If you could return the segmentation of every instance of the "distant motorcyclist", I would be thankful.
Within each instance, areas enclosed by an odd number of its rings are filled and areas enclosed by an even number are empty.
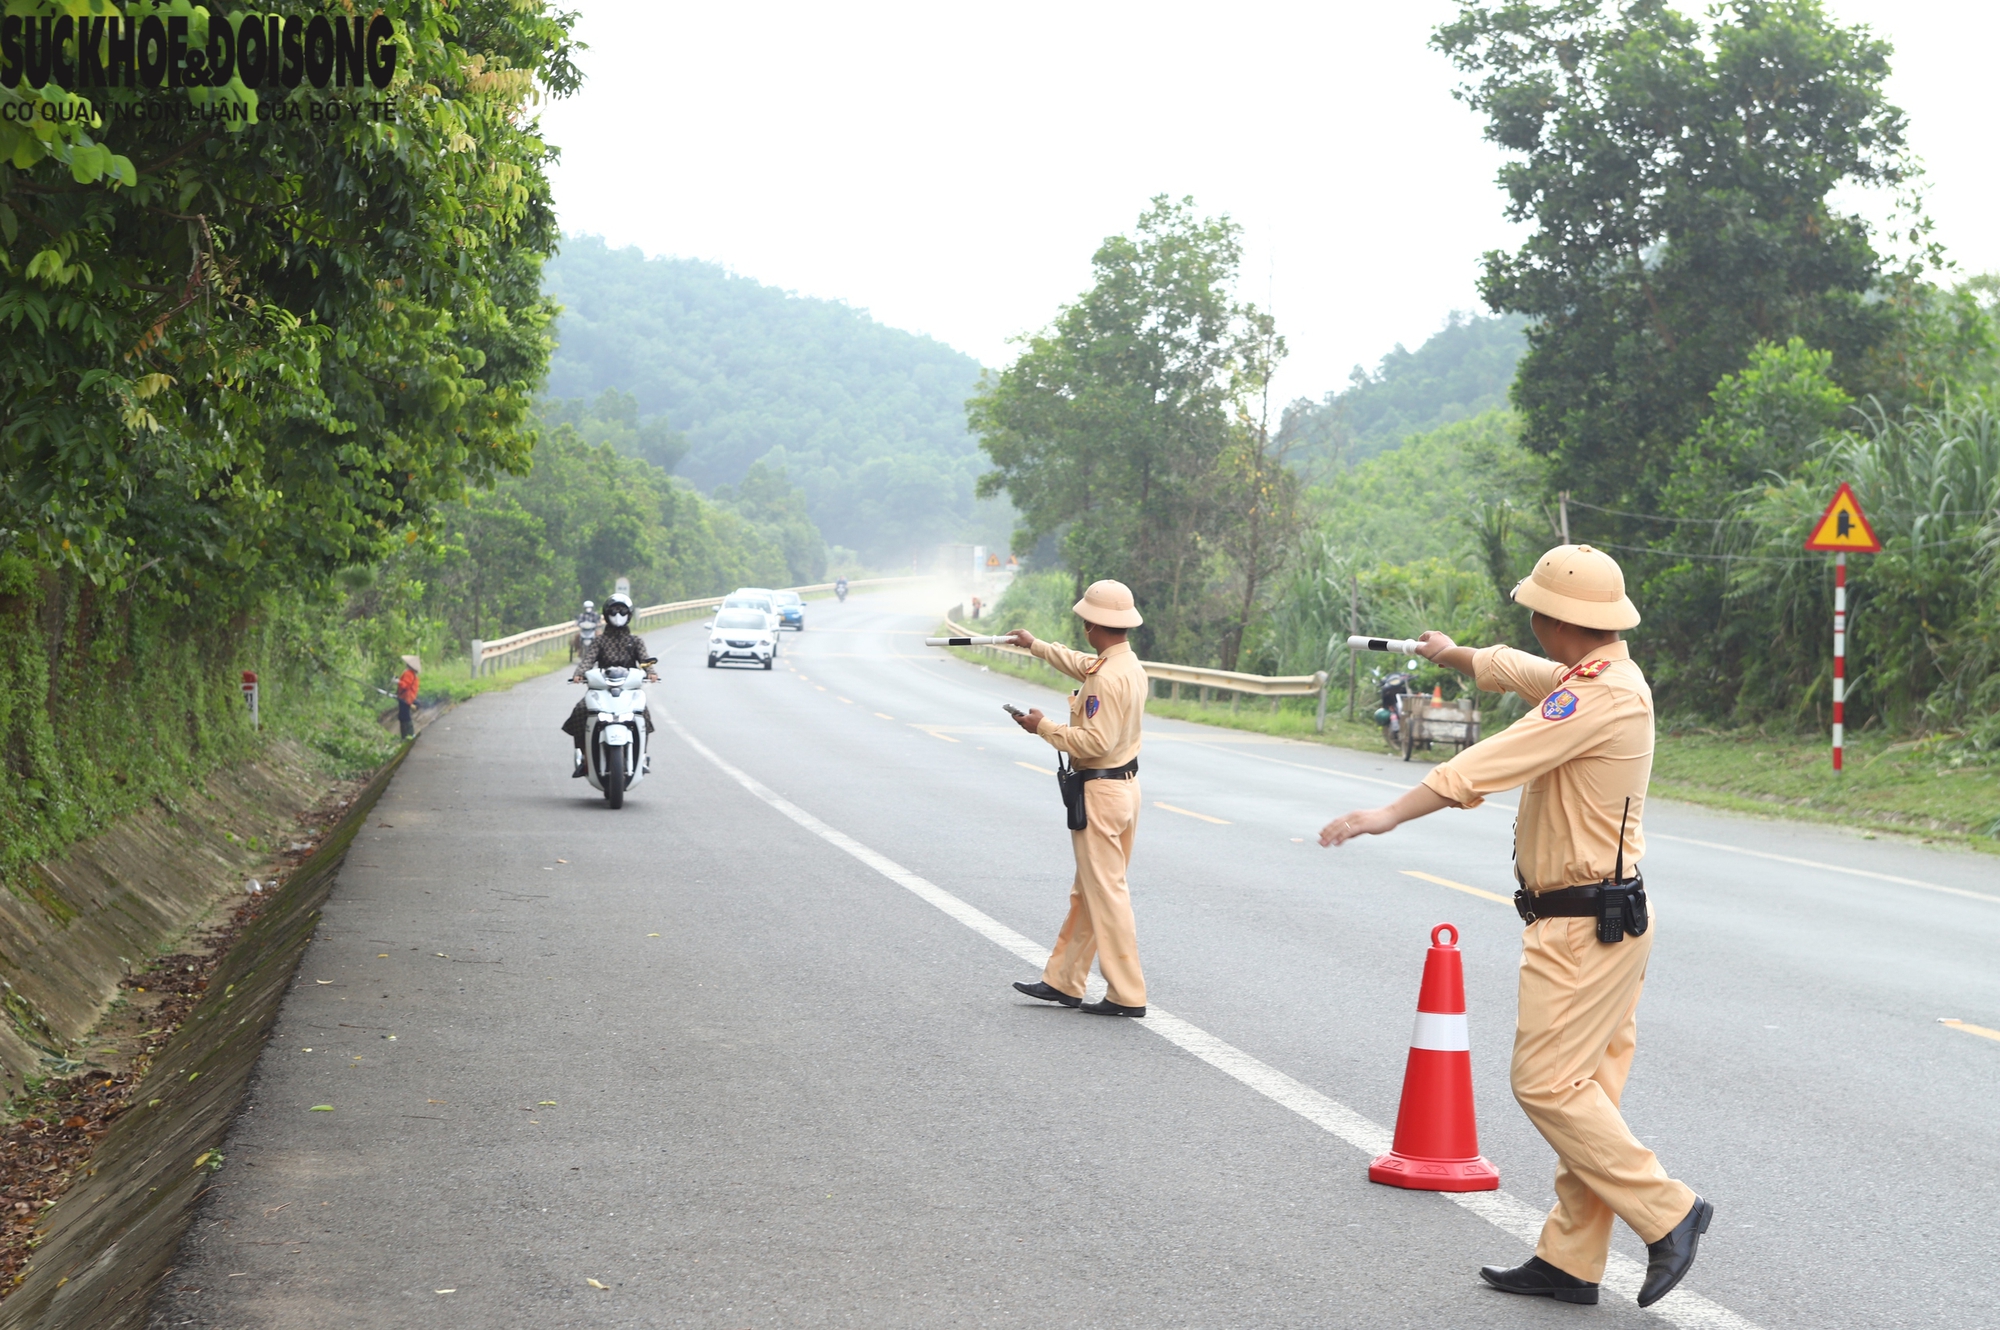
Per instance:
[[[1400,708],[1400,697],[1415,688],[1414,676],[1407,672],[1397,671],[1381,679],[1378,688],[1379,707],[1375,713],[1375,720],[1383,729],[1388,742],[1393,746],[1401,746],[1401,728],[1404,723]]]
[[[834,588],[838,601],[843,603],[847,597],[849,587],[848,580],[844,576],[837,579]]]
[[[659,677],[652,667],[653,658],[643,639],[629,630],[633,609],[629,596],[618,592],[607,601],[603,617],[603,629],[581,648],[571,682],[583,682],[587,671],[594,668],[644,668],[647,682],[659,682]],[[584,773],[583,737],[585,732],[586,703],[580,699],[561,728],[572,737],[575,747],[573,778],[581,778]],[[645,712],[648,736],[655,728],[648,708]]]
[[[576,643],[576,651],[579,656],[595,639],[600,629],[601,620],[592,600],[585,599],[582,610],[575,620],[578,632]]]

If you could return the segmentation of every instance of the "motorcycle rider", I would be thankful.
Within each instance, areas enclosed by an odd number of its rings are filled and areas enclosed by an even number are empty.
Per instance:
[[[843,604],[848,594],[848,580],[843,576],[836,579],[835,590],[837,598]]]
[[[1375,714],[1376,721],[1383,729],[1391,746],[1400,746],[1402,718],[1399,708],[1399,697],[1415,688],[1414,677],[1411,673],[1398,671],[1381,679],[1378,688],[1379,707]]]
[[[575,647],[578,655],[593,642],[600,628],[601,620],[592,600],[586,599],[583,603],[582,610],[575,620],[578,632]]]
[[[629,630],[633,609],[629,596],[618,592],[607,601],[604,612],[604,626],[581,650],[570,682],[582,682],[589,669],[615,667],[638,668],[643,665],[647,682],[660,682],[650,662],[654,660],[643,639]],[[572,737],[574,745],[573,778],[582,778],[585,773],[583,745],[586,719],[586,702],[580,699],[561,728]],[[655,730],[648,707],[643,710],[649,737]]]

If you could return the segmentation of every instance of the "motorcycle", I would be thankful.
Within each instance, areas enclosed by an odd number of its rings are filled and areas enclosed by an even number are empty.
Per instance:
[[[645,660],[639,668],[612,667],[594,668],[585,673],[586,684],[584,741],[585,775],[590,784],[603,793],[608,808],[621,809],[625,794],[645,777],[650,766],[643,686],[646,671],[654,662]]]
[[[1385,739],[1392,749],[1399,750],[1403,748],[1403,727],[1406,723],[1401,713],[1399,702],[1400,696],[1414,688],[1413,675],[1405,672],[1395,672],[1380,680],[1378,691],[1379,706],[1374,715],[1375,722],[1382,728]]]
[[[835,592],[838,602],[843,603],[847,597],[849,588],[846,579],[839,579],[835,585]]]

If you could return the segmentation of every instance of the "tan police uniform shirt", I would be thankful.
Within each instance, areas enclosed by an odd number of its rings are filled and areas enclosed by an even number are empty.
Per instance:
[[[1474,679],[1482,691],[1514,691],[1532,704],[1528,715],[1435,768],[1422,783],[1444,798],[1466,807],[1476,806],[1486,795],[1523,785],[1516,825],[1516,870],[1529,890],[1536,893],[1609,880],[1617,862],[1620,822],[1630,798],[1622,858],[1628,878],[1643,855],[1642,818],[1654,751],[1654,715],[1650,688],[1623,641],[1598,648],[1574,669],[1503,645],[1476,651]]]
[[[1140,752],[1142,718],[1148,690],[1148,678],[1128,642],[1114,643],[1098,656],[1080,653],[1062,645],[1037,639],[1030,649],[1033,655],[1082,684],[1069,695],[1070,723],[1064,726],[1045,716],[1036,732],[1054,747],[1069,754],[1075,767],[1087,769],[1121,767]]]

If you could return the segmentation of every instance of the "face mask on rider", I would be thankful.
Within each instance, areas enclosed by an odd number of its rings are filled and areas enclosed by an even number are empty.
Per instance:
[[[628,620],[628,615],[616,613],[607,616],[610,623],[614,626],[624,626]]]

